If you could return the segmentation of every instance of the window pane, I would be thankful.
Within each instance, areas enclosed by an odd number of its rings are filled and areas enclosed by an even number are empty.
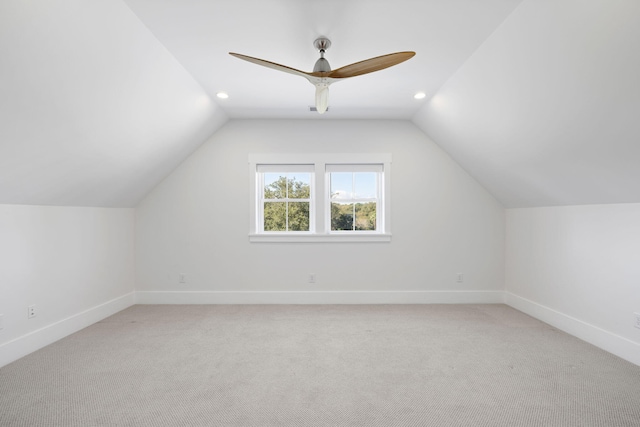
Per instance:
[[[333,231],[346,230],[350,231],[354,230],[354,205],[351,203],[341,203],[331,202],[331,230]]]
[[[354,194],[353,198],[358,199],[369,198],[369,199],[377,197],[377,174],[374,172],[358,172],[354,174]]]
[[[330,193],[332,199],[348,199],[352,198],[353,188],[353,173],[349,172],[332,172],[330,175]]]
[[[295,174],[288,174],[288,197],[295,199],[310,199],[310,173],[297,173]]]
[[[376,213],[377,207],[375,202],[371,202],[367,203],[357,203],[355,207],[355,230],[376,231]]]
[[[264,173],[264,199],[284,199],[286,196],[286,182],[287,184],[286,174],[278,173]]]
[[[290,202],[289,205],[289,222],[288,220],[289,231],[309,231],[309,202]]]
[[[286,202],[264,202],[264,231],[286,231]]]

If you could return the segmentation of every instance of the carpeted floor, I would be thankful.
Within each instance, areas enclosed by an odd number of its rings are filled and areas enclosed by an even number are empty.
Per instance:
[[[0,426],[581,426],[640,426],[640,368],[503,305],[348,305],[318,306],[179,305],[173,306],[134,306],[0,369]]]

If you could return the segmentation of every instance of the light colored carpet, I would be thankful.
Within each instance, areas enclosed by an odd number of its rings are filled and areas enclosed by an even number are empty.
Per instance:
[[[519,426],[640,426],[640,368],[503,305],[432,305],[246,306],[186,305],[182,306],[134,306],[0,369],[0,426]]]

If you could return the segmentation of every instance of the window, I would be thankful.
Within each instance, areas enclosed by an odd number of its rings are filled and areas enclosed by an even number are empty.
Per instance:
[[[311,195],[311,187],[314,167],[302,165],[257,165],[257,171],[260,209],[258,209],[259,215],[259,230],[265,232],[306,232],[313,231],[311,217],[312,219],[313,207]]]
[[[250,174],[250,242],[317,242],[390,241],[390,209],[389,196],[391,156],[387,154],[251,154],[249,158]]]
[[[381,205],[380,184],[383,170],[382,165],[358,165],[345,164],[335,165],[326,165],[326,172],[328,181],[330,205],[330,215],[329,220],[331,232],[340,231],[362,231],[375,232],[380,229],[378,210],[378,206]]]

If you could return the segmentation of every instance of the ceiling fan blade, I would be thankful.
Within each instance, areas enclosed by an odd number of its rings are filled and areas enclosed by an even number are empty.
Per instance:
[[[286,66],[269,61],[240,54],[236,53],[229,52],[229,54],[237,58],[260,65],[277,70],[285,72],[292,74],[299,75],[308,79],[312,74]]]
[[[410,51],[394,53],[372,58],[355,63],[339,68],[328,73],[325,74],[328,77],[337,79],[353,77],[381,70],[398,64],[412,58],[415,54],[415,52]]]

